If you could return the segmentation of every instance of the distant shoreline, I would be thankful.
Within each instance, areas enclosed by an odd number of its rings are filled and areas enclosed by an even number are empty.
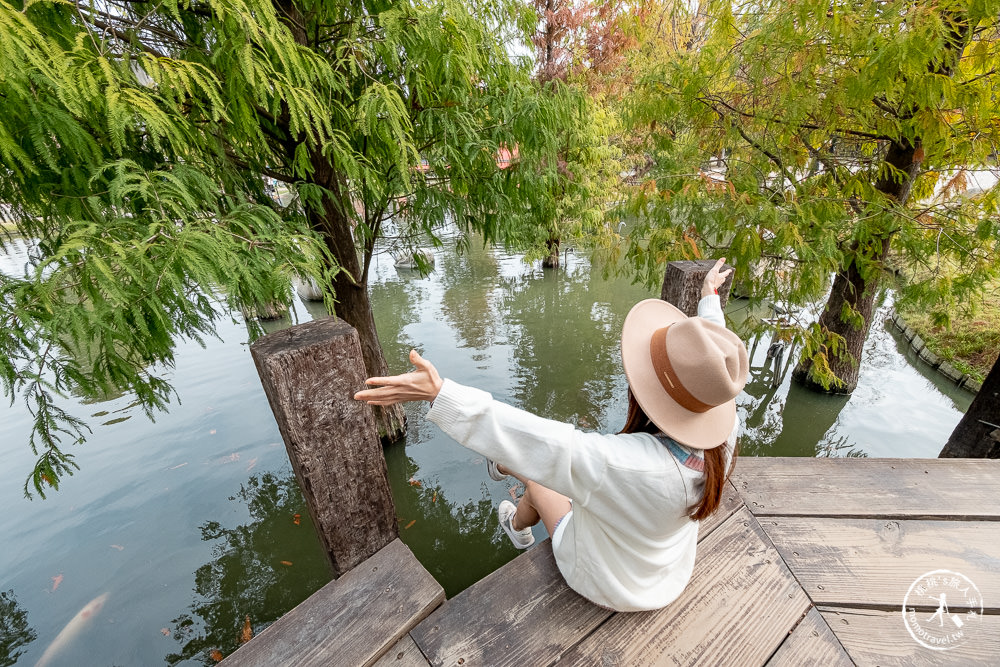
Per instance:
[[[975,372],[971,373],[964,372],[962,368],[958,368],[931,350],[927,342],[923,340],[915,327],[911,326],[902,315],[894,311],[888,319],[902,335],[920,359],[960,387],[975,394],[981,390],[982,377],[977,377]],[[956,358],[953,350],[944,348],[936,341],[930,344],[943,354],[950,354],[954,362]]]

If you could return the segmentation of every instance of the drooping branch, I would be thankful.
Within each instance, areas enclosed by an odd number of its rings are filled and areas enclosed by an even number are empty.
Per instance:
[[[720,99],[700,96],[695,99],[721,115],[725,115],[714,105],[719,104],[728,111],[746,118],[757,120],[793,128],[813,130],[822,130],[845,136],[854,136],[873,140],[886,141],[892,141],[894,137],[887,135],[837,127],[826,127],[810,123],[792,122],[778,117],[766,116],[751,113],[735,107]]]

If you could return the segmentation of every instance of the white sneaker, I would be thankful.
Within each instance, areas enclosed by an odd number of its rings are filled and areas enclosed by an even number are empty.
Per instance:
[[[531,546],[534,542],[534,538],[530,526],[521,530],[515,530],[512,525],[512,519],[516,512],[516,507],[511,501],[503,500],[498,507],[498,515],[500,524],[516,548],[521,549],[525,549]]]
[[[487,459],[487,463],[488,473],[491,479],[497,481],[501,481],[506,480],[508,476],[500,472],[497,465],[493,460]]]

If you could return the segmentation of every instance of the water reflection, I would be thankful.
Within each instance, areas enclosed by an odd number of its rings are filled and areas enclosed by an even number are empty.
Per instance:
[[[795,362],[794,349],[786,346],[776,354],[771,348],[776,343],[781,346],[781,341],[770,333],[763,333],[756,336],[749,344],[751,366],[749,380],[737,402],[741,410],[743,419],[743,433],[741,439],[741,455],[757,456],[867,456],[847,434],[837,434],[836,424],[841,413],[850,400],[851,396],[823,394],[808,390],[790,380],[790,366]],[[733,303],[734,310],[742,307],[737,303]]]
[[[444,252],[439,263],[441,285],[444,289],[441,299],[441,311],[460,339],[460,346],[483,350],[493,345],[496,339],[496,319],[498,315],[495,305],[497,292],[496,285],[500,275],[500,266],[495,254],[474,241],[461,256],[454,252]],[[469,289],[475,284],[478,289]]]
[[[248,616],[253,630],[263,629],[332,579],[332,572],[309,517],[304,500],[293,474],[289,471],[284,474],[265,473],[251,476],[230,500],[244,505],[250,516],[250,521],[233,528],[224,527],[218,520],[206,521],[200,528],[203,540],[214,543],[213,559],[195,571],[195,598],[187,611],[173,619],[170,629],[173,639],[181,645],[179,650],[166,656],[166,664],[175,665],[189,660],[211,665],[217,662],[219,654],[228,655],[238,648],[242,629]]]
[[[210,666],[237,649],[247,617],[254,632],[261,630],[334,578],[316,534],[294,475],[289,471],[279,474],[268,472],[251,476],[230,500],[241,505],[250,520],[232,528],[215,519],[200,525],[202,540],[214,544],[212,560],[196,568],[194,598],[186,611],[173,619],[168,630],[180,649],[165,656],[167,665],[195,662]],[[448,501],[446,487],[436,475],[421,477],[417,464],[406,455],[405,441],[386,447],[385,451],[400,530],[406,544],[452,596],[493,571],[519,553],[502,537],[495,518],[495,502],[484,488],[479,500],[458,504]]]
[[[380,281],[370,286],[371,302],[378,304],[374,314],[378,334],[387,363],[392,372],[402,372],[409,369],[408,354],[414,343],[404,332],[406,325],[419,319],[419,305],[426,297],[427,289],[426,285],[427,281],[410,271],[413,275],[404,280]]]
[[[618,393],[625,392],[622,383],[614,381],[622,375],[618,342],[623,313],[633,304],[610,292],[605,282],[593,279],[589,267],[578,266],[556,271],[545,271],[540,278],[530,275],[502,279],[499,307],[509,325],[515,332],[511,341],[512,371],[517,381],[512,393],[517,403],[549,418],[575,423],[582,428],[596,429],[602,427],[609,408]]]
[[[445,589],[446,595],[450,598],[498,568],[519,553],[501,532],[495,514],[497,499],[492,498],[484,481],[479,498],[459,504],[448,500],[447,485],[436,472],[422,472],[416,462],[406,454],[406,442],[399,442],[385,447],[390,482],[402,539],[421,563]]]
[[[856,450],[851,439],[844,435],[830,437],[840,413],[849,400],[849,396],[819,394],[803,388],[795,383],[790,383],[785,390],[784,396],[778,396],[778,388],[770,386],[770,377],[750,381],[745,389],[745,396],[759,395],[759,399],[750,408],[744,424],[744,431],[741,441],[741,454],[753,456],[767,455],[772,456],[866,456]],[[806,414],[811,415],[807,420],[801,417]]]
[[[15,664],[24,651],[22,649],[38,637],[35,631],[27,622],[27,611],[20,607],[12,590],[0,591],[0,667],[9,667]]]

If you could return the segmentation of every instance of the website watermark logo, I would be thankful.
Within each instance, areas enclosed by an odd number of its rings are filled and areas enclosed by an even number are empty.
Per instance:
[[[983,607],[983,598],[973,582],[962,574],[948,570],[935,570],[919,576],[911,585],[904,599],[902,610],[904,623],[912,638],[923,646],[933,650],[949,650],[959,646],[980,630]]]

